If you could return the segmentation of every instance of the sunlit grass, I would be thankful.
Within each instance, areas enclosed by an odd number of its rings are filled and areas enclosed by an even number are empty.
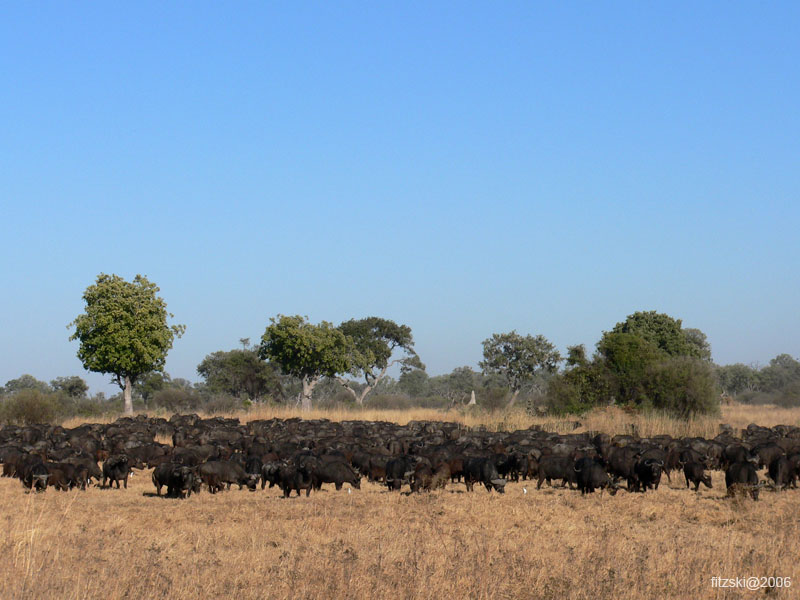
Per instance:
[[[581,496],[577,491],[510,482],[504,495],[477,490],[467,494],[462,484],[449,485],[444,491],[411,496],[388,492],[380,486],[363,482],[361,490],[335,492],[331,487],[307,497],[283,499],[277,489],[253,492],[235,490],[211,496],[206,491],[183,501],[155,497],[149,470],[132,479],[128,490],[99,490],[26,494],[18,481],[0,478],[0,551],[6,562],[0,585],[0,598],[165,598],[193,600],[212,597],[263,598],[624,598],[716,598],[741,597],[730,591],[711,588],[711,577],[788,576],[799,586],[800,522],[796,517],[800,491],[762,492],[760,502],[725,498],[724,474],[713,472],[713,488],[691,493],[677,473],[654,493]],[[800,410],[733,406],[723,408],[722,416],[685,422],[658,415],[634,415],[618,409],[598,410],[582,418],[576,431],[630,432],[632,424],[640,434],[716,435],[721,421],[740,429],[753,422],[765,425],[799,424]],[[406,423],[412,420],[445,420],[495,429],[518,429],[538,425],[546,429],[570,431],[576,419],[535,418],[523,413],[342,410],[302,412],[280,407],[261,407],[235,415],[243,421],[271,418],[371,419]],[[797,590],[771,590],[767,597],[794,598]]]
[[[327,419],[332,421],[359,420],[387,421],[404,425],[412,421],[426,420],[456,422],[468,427],[484,426],[491,431],[510,431],[538,426],[546,430],[563,433],[591,431],[601,431],[611,434],[628,434],[634,432],[641,436],[668,434],[676,437],[691,436],[713,437],[718,434],[720,423],[730,424],[735,430],[745,428],[752,422],[766,427],[781,424],[800,426],[800,408],[781,408],[770,405],[734,405],[723,406],[721,415],[697,417],[687,421],[659,413],[639,413],[615,407],[596,409],[585,415],[573,417],[546,417],[530,415],[521,409],[489,412],[478,409],[439,410],[429,409],[392,410],[363,408],[316,409],[306,412],[292,406],[268,405],[255,405],[251,410],[219,415],[200,414],[204,417],[217,416],[234,417],[245,423],[253,420],[279,418]],[[73,418],[62,423],[66,427],[74,427],[84,423],[85,419]],[[105,423],[114,421],[116,416],[91,421]],[[169,418],[169,413],[153,413],[149,415]]]
[[[714,488],[696,493],[686,490],[680,478],[648,494],[594,494],[583,498],[577,491],[512,483],[504,496],[479,490],[467,494],[462,484],[450,485],[444,491],[412,496],[390,493],[370,483],[350,494],[330,488],[309,497],[282,499],[277,489],[253,492],[233,490],[212,496],[205,492],[183,501],[154,497],[148,470],[132,480],[127,491],[91,489],[85,492],[26,494],[17,480],[0,479],[0,502],[4,523],[0,546],[5,563],[0,589],[1,598],[157,598],[190,599],[214,597],[263,598],[470,598],[700,598],[729,597],[711,588],[711,576],[769,575],[798,577],[796,556],[800,553],[800,521],[795,517],[800,491],[763,494],[759,502],[724,499],[723,475],[714,472]],[[794,598],[790,590],[770,597]]]

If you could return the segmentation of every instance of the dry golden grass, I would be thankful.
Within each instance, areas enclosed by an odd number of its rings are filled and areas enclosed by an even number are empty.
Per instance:
[[[0,550],[6,561],[0,588],[1,598],[259,598],[619,598],[708,598],[737,597],[712,588],[711,576],[799,576],[800,534],[797,507],[800,491],[762,494],[760,502],[724,499],[724,480],[715,472],[713,489],[694,494],[677,479],[648,494],[595,494],[583,497],[576,491],[548,488],[537,491],[530,483],[509,484],[505,496],[478,490],[467,494],[459,483],[441,492],[411,496],[401,495],[368,483],[350,493],[328,489],[310,496],[283,500],[276,489],[253,492],[233,490],[212,496],[204,492],[184,501],[154,497],[148,471],[134,479],[126,491],[90,489],[85,492],[26,494],[17,480],[0,479],[0,502],[3,518]],[[797,598],[796,590],[775,590],[772,597]]]
[[[714,437],[719,432],[719,423],[728,423],[737,431],[751,423],[767,426],[782,424],[800,426],[800,408],[781,408],[770,405],[755,406],[734,404],[722,407],[722,415],[701,417],[685,421],[657,413],[641,414],[614,407],[593,410],[585,416],[564,418],[533,416],[520,409],[493,412],[456,410],[445,411],[432,409],[391,410],[369,409],[315,409],[306,413],[295,407],[268,405],[258,405],[246,412],[229,413],[222,416],[239,418],[243,423],[258,419],[281,418],[327,419],[332,421],[357,420],[387,421],[405,425],[411,421],[424,420],[457,422],[469,427],[482,425],[493,431],[509,431],[529,428],[536,425],[546,430],[563,433],[593,431],[600,431],[612,434],[631,433],[631,424],[640,436],[667,434],[677,437],[690,436]],[[74,427],[83,423],[86,419],[72,418],[62,423],[66,427]],[[108,423],[114,421],[117,417],[93,418],[93,422]],[[165,413],[148,413],[152,416],[170,417]],[[573,424],[577,421],[581,424],[576,430]],[[205,418],[211,415],[200,414]]]
[[[46,598],[313,598],[677,598],[752,598],[766,593],[712,588],[711,577],[791,576],[794,588],[769,590],[767,597],[794,598],[800,596],[798,558],[800,551],[799,489],[780,493],[763,491],[759,501],[724,498],[724,476],[714,471],[712,490],[686,491],[682,476],[647,494],[595,494],[583,497],[576,491],[517,483],[508,484],[505,496],[477,489],[466,494],[463,484],[450,485],[443,491],[412,496],[390,493],[376,485],[364,483],[361,490],[335,492],[331,486],[311,496],[284,500],[276,488],[254,492],[234,490],[211,496],[206,491],[185,500],[156,498],[148,470],[123,489],[26,494],[18,480],[0,479],[0,551],[5,560],[0,590],[1,599]],[[624,430],[627,423],[636,423],[643,435],[682,426],[676,423],[649,421],[608,411],[584,418],[582,429]],[[799,411],[746,410],[730,406],[720,419],[739,428],[751,422],[798,424]],[[415,411],[404,415],[364,411],[358,417],[402,422],[413,419],[443,418],[443,414]],[[517,415],[498,418],[511,428],[547,422]],[[715,434],[720,418],[683,427]],[[311,413],[315,418],[354,419],[354,414]],[[297,415],[250,413],[247,418]],[[453,412],[451,420],[470,420]]]

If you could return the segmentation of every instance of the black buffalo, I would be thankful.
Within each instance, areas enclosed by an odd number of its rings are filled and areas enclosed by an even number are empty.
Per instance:
[[[283,492],[285,498],[289,498],[292,491],[296,491],[298,496],[300,496],[301,490],[305,489],[307,498],[309,496],[313,486],[313,482],[310,470],[308,465],[304,463],[297,464],[293,461],[285,461],[280,466],[278,470],[279,478],[279,484]]]
[[[694,491],[698,491],[700,483],[703,483],[707,488],[712,488],[711,476],[705,474],[704,469],[705,469],[704,464],[697,462],[685,462],[683,467],[687,488],[690,488],[690,483],[694,483],[695,485]]]
[[[152,475],[152,481],[155,487],[156,487],[157,495],[161,496],[161,489],[169,484],[169,477],[171,472],[174,467],[181,466],[176,463],[168,463],[161,463],[154,468]]]
[[[181,465],[174,465],[169,474],[167,482],[167,496],[179,498],[190,497],[192,492],[200,492],[201,479],[196,475],[194,468]]]
[[[769,465],[768,472],[770,479],[772,479],[776,490],[780,490],[791,485],[796,486],[796,476],[791,464],[787,458],[783,456],[777,456]]]
[[[627,481],[628,491],[634,491],[638,489],[639,485],[638,476],[635,469],[638,457],[636,451],[630,447],[610,447],[607,458],[608,470],[614,479],[624,479]]]
[[[250,455],[246,459],[244,469],[247,476],[247,487],[251,490],[255,490],[258,482],[262,477],[262,473],[263,465],[262,461],[259,457]]]
[[[323,483],[333,483],[336,490],[341,490],[343,483],[349,483],[354,489],[360,489],[360,477],[350,465],[341,461],[329,461],[316,465],[312,468],[311,473],[314,489],[320,489]]]
[[[385,479],[387,487],[391,490],[400,490],[403,484],[410,484],[411,477],[413,476],[418,461],[414,457],[408,456],[402,456],[389,460],[386,464],[386,472]]]
[[[745,492],[749,492],[754,501],[758,500],[760,485],[755,465],[748,461],[735,463],[728,467],[725,474],[727,491],[728,496],[733,496],[737,490],[741,490]]]
[[[108,458],[103,464],[102,470],[103,472],[103,479],[102,486],[106,487],[108,481],[108,487],[112,487],[115,482],[118,490],[120,487],[120,481],[122,481],[126,489],[131,470],[128,457],[124,455],[116,455]]]
[[[569,456],[545,455],[538,461],[538,476],[537,489],[540,489],[543,482],[547,481],[548,485],[552,485],[552,480],[557,479],[562,479],[562,486],[566,486],[569,482],[571,488],[576,480],[576,473],[574,469],[573,461]]]
[[[607,489],[611,495],[615,495],[617,490],[616,486],[612,482],[603,465],[595,459],[590,457],[586,457],[578,460],[574,463],[573,468],[575,472],[575,478],[582,495],[589,493],[593,493],[595,489]]]
[[[660,482],[664,462],[653,458],[640,459],[634,464],[634,470],[636,477],[634,485],[634,490],[644,492],[648,489],[652,489],[657,490]]]
[[[45,491],[47,487],[50,474],[46,466],[39,457],[35,457],[35,460],[26,461],[18,466],[17,473],[24,486],[31,490],[41,491]]]
[[[197,473],[200,477],[203,483],[207,485],[209,490],[212,494],[225,488],[230,489],[231,484],[238,484],[241,490],[250,480],[243,467],[234,461],[210,461],[200,465],[197,469]]]
[[[504,488],[507,482],[506,479],[500,477],[496,466],[493,460],[489,458],[470,458],[465,461],[464,470],[464,480],[467,487],[468,491],[472,491],[475,482],[483,483],[488,492],[495,490],[499,493],[504,493]]]

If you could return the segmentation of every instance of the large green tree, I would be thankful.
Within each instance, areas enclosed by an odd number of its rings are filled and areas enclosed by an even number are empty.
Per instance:
[[[525,384],[534,380],[537,376],[554,373],[559,363],[562,359],[555,347],[542,335],[531,336],[531,335],[522,336],[514,331],[508,333],[496,334],[482,342],[484,360],[479,363],[485,374],[496,374],[504,377],[512,392],[512,396],[508,403],[509,407],[513,405],[519,392]]]
[[[736,364],[720,366],[716,368],[716,374],[718,382],[723,394],[731,397],[747,391],[755,391],[759,389],[759,371],[753,367],[742,363],[736,363]]]
[[[402,372],[398,380],[398,389],[410,397],[415,399],[422,398],[428,395],[428,391],[430,378],[428,374],[422,369],[416,369]]]
[[[300,379],[302,383],[301,402],[303,410],[311,410],[313,389],[323,377],[335,377],[351,370],[351,342],[340,329],[325,321],[317,325],[310,323],[304,317],[297,315],[293,316],[279,315],[271,320],[262,337],[259,349],[259,356],[280,366],[283,371]]]
[[[770,364],[761,369],[758,375],[758,379],[761,389],[767,392],[779,391],[794,382],[800,381],[800,363],[790,355],[783,353],[770,360]]]
[[[85,312],[68,325],[76,329],[69,339],[79,341],[78,357],[86,370],[113,375],[113,380],[123,391],[125,414],[133,414],[132,385],[141,376],[152,371],[161,371],[165,364],[167,353],[172,347],[174,339],[181,336],[185,330],[185,325],[169,325],[167,321],[174,316],[167,311],[166,302],[156,294],[160,289],[145,277],[138,274],[131,283],[116,275],[99,274],[94,284],[84,291]]]
[[[466,404],[470,397],[473,391],[482,387],[483,379],[482,375],[476,372],[468,366],[455,368],[451,373],[430,378],[428,385],[431,395],[440,396],[449,400],[451,405],[460,404]]]
[[[582,344],[568,347],[565,369],[559,376],[551,378],[548,382],[547,397],[548,408],[554,413],[581,413],[598,405],[605,404],[613,394],[613,387],[614,378],[605,367],[603,361],[596,358],[589,360],[586,355],[586,350]]]
[[[350,374],[363,379],[363,386],[358,390],[346,379],[339,377],[339,381],[354,398],[359,405],[363,405],[365,397],[381,382],[390,367],[400,364],[403,371],[425,368],[413,348],[414,343],[410,327],[406,325],[399,325],[393,321],[377,317],[369,317],[364,319],[346,321],[339,326],[339,330],[348,338],[350,351]],[[403,353],[393,359],[396,352]]]
[[[5,386],[5,393],[12,394],[24,390],[34,389],[42,393],[49,393],[53,390],[46,382],[38,380],[33,376],[29,374],[24,374],[17,378],[8,381]]]
[[[248,399],[257,401],[266,395],[282,396],[279,375],[272,364],[261,360],[257,352],[246,347],[242,349],[236,349],[229,351],[217,351],[206,356],[197,368],[197,373],[203,377],[209,390],[229,394],[239,398],[247,397]]]
[[[711,355],[711,349],[704,333],[698,329],[683,329],[681,319],[676,319],[665,314],[654,311],[638,311],[628,316],[625,321],[616,324],[610,333],[614,334],[619,333],[632,334],[652,344],[659,350],[670,356],[687,356],[710,361]]]
[[[655,408],[663,410],[681,418],[688,419],[697,414],[711,414],[719,411],[719,401],[716,389],[716,382],[712,366],[709,362],[691,356],[671,357],[651,366],[648,370],[645,386],[647,390],[648,403]]]
[[[611,332],[603,335],[598,345],[598,350],[605,367],[614,377],[616,383],[614,397],[616,402],[623,404],[639,404],[645,399],[647,374],[649,367],[669,356],[646,338],[629,332]]]
[[[86,398],[89,388],[87,383],[80,376],[71,376],[67,377],[58,377],[50,382],[51,387],[57,392],[63,393],[71,398],[79,399]]]
[[[639,311],[628,316],[625,321],[616,324],[612,330],[604,333],[597,345],[598,354],[597,358],[612,376],[612,394],[616,401],[624,404],[640,406],[653,406],[683,417],[695,412],[704,413],[713,411],[717,398],[709,381],[713,381],[711,365],[711,349],[704,333],[697,329],[683,329],[681,320],[655,311]]]

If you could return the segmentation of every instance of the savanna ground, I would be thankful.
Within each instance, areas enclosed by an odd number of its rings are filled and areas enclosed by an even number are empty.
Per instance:
[[[713,490],[687,491],[681,473],[654,492],[580,495],[578,491],[544,487],[539,491],[530,482],[510,483],[504,496],[477,489],[467,494],[463,484],[448,485],[446,490],[408,497],[362,481],[362,490],[336,491],[328,484],[322,492],[284,500],[277,488],[254,492],[234,490],[214,495],[203,492],[183,501],[155,497],[149,469],[131,479],[128,490],[90,488],[85,492],[26,494],[18,480],[0,479],[0,550],[4,559],[0,598],[347,598],[703,598],[800,597],[800,547],[799,490],[775,493],[763,490],[759,501],[725,498],[724,474],[713,472]],[[721,421],[740,429],[750,423],[800,425],[800,410],[732,406],[724,408],[722,417],[686,423],[607,410],[586,416],[577,431],[628,432],[633,423],[641,434],[715,435]],[[514,429],[539,424],[546,428],[570,430],[574,425],[564,421],[532,418],[518,412],[499,416],[428,412],[341,412],[311,413],[312,418],[393,420],[402,423],[415,419],[457,420],[465,424]],[[789,589],[732,590],[711,587],[713,577],[791,577]],[[241,419],[300,416],[289,410],[261,409]]]

